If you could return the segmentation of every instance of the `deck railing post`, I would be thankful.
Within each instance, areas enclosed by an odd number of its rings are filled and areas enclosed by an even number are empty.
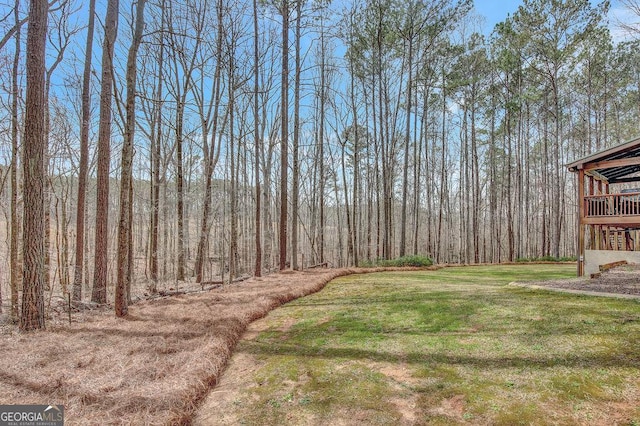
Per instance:
[[[578,231],[578,251],[577,274],[579,276],[583,276],[584,274],[585,237],[585,226],[584,222],[585,212],[585,199],[584,182],[585,174],[583,168],[578,171],[578,224],[579,222]]]

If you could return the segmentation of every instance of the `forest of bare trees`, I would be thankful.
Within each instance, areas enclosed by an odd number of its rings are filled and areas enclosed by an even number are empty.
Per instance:
[[[475,263],[576,255],[575,182],[564,166],[572,160],[639,135],[640,112],[640,46],[634,25],[625,25],[626,37],[612,36],[608,2],[525,0],[515,13],[487,32],[469,0],[372,0],[336,2],[313,0],[92,0],[86,4],[77,0],[16,1],[0,3],[0,194],[1,198],[0,307],[27,329],[43,327],[25,312],[26,305],[42,310],[44,296],[70,294],[72,300],[115,303],[117,315],[126,315],[135,287],[153,294],[161,283],[224,281],[291,267],[356,265],[409,255],[427,256],[440,263]],[[635,0],[620,2],[631,15],[640,11]]]

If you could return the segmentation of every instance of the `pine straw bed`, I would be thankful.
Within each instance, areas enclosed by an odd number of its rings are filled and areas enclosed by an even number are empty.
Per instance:
[[[125,319],[116,319],[111,311],[95,311],[89,314],[76,314],[72,324],[60,322],[48,325],[48,330],[23,334],[11,329],[0,336],[0,404],[64,404],[66,424],[189,424],[199,404],[218,380],[236,344],[249,323],[264,316],[273,309],[289,301],[321,290],[329,281],[344,275],[411,268],[356,268],[323,270],[278,274],[252,279],[206,292],[143,301],[130,307],[130,315]]]

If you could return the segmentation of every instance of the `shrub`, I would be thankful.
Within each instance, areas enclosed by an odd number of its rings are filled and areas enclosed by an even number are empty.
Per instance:
[[[558,260],[555,257],[547,255],[548,256],[543,256],[537,259],[537,260],[541,261],[550,262],[554,262]]]
[[[387,260],[379,259],[374,262],[367,261],[361,262],[360,267],[373,267],[377,266],[386,267],[425,267],[433,265],[433,262],[431,258],[424,256],[416,256],[405,256],[395,259]]]
[[[558,260],[558,261],[563,262],[573,262],[577,261],[577,256],[567,256],[563,257],[560,257]]]
[[[569,262],[576,261],[578,257],[572,256],[566,256],[557,258],[552,256],[541,256],[543,257],[525,258],[517,258],[516,261],[517,263],[540,262]]]

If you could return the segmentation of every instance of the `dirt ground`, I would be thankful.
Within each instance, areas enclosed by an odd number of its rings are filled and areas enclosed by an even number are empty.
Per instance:
[[[173,295],[139,302],[131,306],[127,319],[115,319],[112,309],[106,308],[73,312],[71,325],[65,312],[61,312],[48,321],[46,331],[22,333],[13,325],[0,324],[0,401],[4,404],[22,404],[29,403],[65,405],[65,424],[190,424],[198,406],[218,381],[236,344],[249,324],[286,302],[319,291],[332,279],[349,274],[399,269],[357,269],[325,269],[275,274],[219,287],[197,293]]]

